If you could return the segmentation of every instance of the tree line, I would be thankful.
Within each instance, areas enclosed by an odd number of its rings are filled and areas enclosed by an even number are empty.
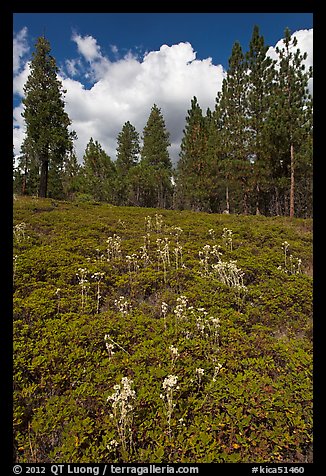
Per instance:
[[[58,70],[55,60],[50,54],[50,43],[43,37],[38,38],[31,64],[31,71],[24,88],[25,94],[23,101],[26,132],[18,165],[14,170],[14,192],[60,199],[89,198],[118,205],[184,209],[221,213],[280,215],[312,217],[312,191],[313,101],[308,89],[308,82],[312,75],[312,68],[306,69],[303,63],[307,55],[297,48],[297,41],[286,28],[281,48],[276,48],[277,59],[273,60],[267,53],[268,48],[255,25],[247,52],[243,52],[240,42],[234,43],[222,89],[217,95],[214,109],[203,112],[196,97],[193,97],[185,121],[179,159],[174,168],[169,155],[169,135],[161,109],[155,103],[152,107],[140,141],[140,135],[129,121],[124,124],[117,138],[116,161],[111,160],[98,141],[90,138],[84,153],[82,165],[78,163],[73,144],[77,134],[68,131],[71,122],[64,108],[64,91],[57,77]]]

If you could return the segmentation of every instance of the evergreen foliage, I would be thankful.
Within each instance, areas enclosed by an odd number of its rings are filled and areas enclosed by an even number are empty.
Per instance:
[[[274,140],[269,143],[273,144],[277,143],[282,154],[282,159],[281,167],[286,170],[286,175],[290,182],[289,191],[289,215],[293,218],[295,211],[295,180],[297,164],[304,149],[307,154],[307,160],[311,160],[312,151],[306,145],[312,145],[311,139],[312,135],[312,99],[308,90],[308,81],[312,76],[312,68],[306,71],[303,62],[306,58],[307,54],[302,54],[299,49],[295,49],[297,45],[297,39],[291,36],[289,29],[286,29],[283,41],[283,47],[276,50],[279,58],[279,66],[276,77],[275,96],[275,100],[271,109],[271,120],[270,122],[272,130],[271,134]],[[308,168],[307,173],[307,177],[311,184],[311,176]]]
[[[26,125],[26,136],[22,150],[25,156],[23,160],[26,175],[35,176],[34,170],[39,168],[39,186],[38,193],[40,197],[46,197],[48,192],[48,179],[49,173],[56,176],[58,170],[62,164],[66,153],[72,149],[72,141],[75,137],[75,133],[68,130],[71,122],[64,108],[64,101],[63,96],[65,92],[57,76],[58,68],[55,60],[50,54],[51,49],[49,41],[44,37],[39,37],[36,43],[31,64],[31,71],[24,88],[25,96],[23,100],[24,107],[23,115]],[[26,193],[27,187],[22,192]],[[34,184],[30,184],[33,190]]]
[[[105,152],[99,142],[95,140],[95,143],[92,137],[87,145],[83,159],[82,177],[83,177],[82,191],[87,194],[91,195],[94,200],[99,201],[107,201],[112,203],[114,199],[114,184],[116,171],[115,170],[115,165],[110,158]]]
[[[132,173],[132,169],[138,164],[140,151],[139,135],[134,126],[128,121],[123,126],[123,127],[117,138],[117,156],[116,163],[117,175],[116,190],[117,202],[121,205],[128,205],[132,199],[130,196],[130,186]]]
[[[168,207],[171,201],[172,191],[172,185],[171,181],[172,171],[172,165],[168,150],[170,145],[169,138],[169,133],[166,129],[164,118],[160,108],[155,103],[152,108],[147,122],[144,128],[143,135],[143,146],[141,150],[141,165],[140,169],[143,185],[143,195],[140,204],[144,206],[164,208]]]
[[[207,208],[207,190],[205,180],[208,170],[206,162],[207,142],[207,132],[208,121],[206,121],[196,97],[191,100],[191,107],[188,111],[181,147],[180,157],[177,168],[177,200],[180,207],[199,211]]]
[[[247,111],[249,133],[248,140],[248,148],[250,156],[252,160],[251,191],[250,192],[254,200],[251,205],[256,214],[266,214],[268,204],[264,199],[270,190],[271,172],[269,165],[269,158],[267,152],[267,133],[266,131],[271,107],[275,98],[274,90],[275,78],[275,62],[267,55],[268,47],[264,41],[264,37],[259,34],[259,27],[255,26],[253,30],[252,37],[249,46],[249,50],[246,54],[246,65],[248,72]]]

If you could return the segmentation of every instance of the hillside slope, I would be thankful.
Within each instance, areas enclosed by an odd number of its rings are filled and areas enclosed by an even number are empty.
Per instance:
[[[16,462],[306,462],[312,461],[312,220],[210,214],[51,201],[46,199],[18,198],[14,204],[14,417],[15,452]]]

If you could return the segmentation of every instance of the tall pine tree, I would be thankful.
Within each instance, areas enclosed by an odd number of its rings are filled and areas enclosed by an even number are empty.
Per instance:
[[[37,195],[39,190],[39,173],[40,165],[36,154],[34,149],[31,144],[27,136],[22,143],[21,150],[21,154],[18,159],[18,169],[20,173],[21,177],[21,189],[20,191],[22,195]]]
[[[201,109],[196,97],[193,97],[190,108],[187,113],[184,133],[181,144],[180,156],[177,168],[177,196],[176,200],[179,207],[196,210],[206,210],[210,207],[207,202],[207,183],[204,182],[207,175],[206,153],[207,133],[207,125]]]
[[[153,207],[166,208],[170,206],[172,195],[172,184],[171,180],[172,172],[172,164],[169,156],[168,147],[170,146],[169,133],[166,128],[164,118],[160,108],[155,103],[152,108],[147,122],[143,131],[143,146],[141,150],[141,161],[140,165],[143,172],[143,205]]]
[[[117,138],[117,155],[116,164],[117,170],[121,176],[126,176],[130,168],[138,163],[139,156],[140,150],[139,139],[139,135],[134,126],[128,121],[123,125],[122,129]]]
[[[134,176],[131,171],[138,163],[140,151],[139,135],[134,126],[128,121],[123,125],[122,129],[117,138],[117,155],[116,164],[117,176],[116,189],[117,203],[120,205],[126,205],[130,202],[134,204],[134,200],[130,196],[130,176]]]
[[[296,37],[292,37],[288,27],[285,31],[282,48],[276,48],[279,60],[279,66],[276,80],[275,99],[275,104],[272,110],[272,118],[273,134],[279,142],[281,140],[286,151],[285,164],[290,175],[289,210],[290,217],[293,217],[295,213],[295,180],[297,164],[296,158],[300,156],[300,152],[307,142],[312,131],[312,99],[309,94],[308,85],[308,81],[312,76],[312,67],[307,72],[303,63],[307,56],[307,53],[302,54],[299,49],[295,49],[297,45],[297,41]]]
[[[263,198],[268,196],[270,187],[271,171],[269,165],[267,150],[267,135],[266,128],[273,98],[273,90],[275,79],[275,62],[267,55],[268,47],[264,41],[264,37],[259,34],[259,26],[254,26],[251,40],[249,46],[249,50],[246,54],[246,66],[248,73],[247,102],[248,130],[248,148],[252,164],[252,175],[251,180],[253,189],[251,194],[255,199],[255,214],[260,214],[262,207],[266,215],[267,205]]]
[[[72,141],[75,137],[75,133],[68,131],[71,122],[65,110],[65,105],[63,97],[65,93],[57,76],[58,70],[55,59],[50,54],[51,49],[49,41],[44,37],[39,37],[36,43],[31,64],[31,71],[24,87],[25,96],[23,100],[24,108],[23,115],[26,125],[26,138],[24,144],[29,153],[36,157],[40,170],[39,197],[47,197],[49,165],[54,164],[57,168],[62,163],[66,154],[72,147]]]
[[[81,189],[81,183],[82,179],[81,174],[81,166],[78,162],[76,154],[74,150],[67,154],[64,164],[64,167],[62,173],[62,182],[64,194],[67,199],[74,199],[76,193],[78,193]]]
[[[222,82],[222,91],[218,94],[215,114],[218,118],[221,132],[221,142],[224,164],[226,187],[226,195],[227,211],[230,211],[229,199],[230,189],[232,189],[232,197],[234,211],[241,211],[247,214],[249,210],[248,201],[250,188],[249,181],[251,173],[250,167],[248,141],[248,113],[247,98],[248,78],[245,57],[239,42],[235,42],[233,46],[226,78]]]
[[[114,202],[115,198],[115,191],[114,187],[115,181],[115,165],[103,149],[101,145],[98,141],[94,141],[92,137],[87,145],[83,159],[83,166],[82,170],[83,182],[83,189],[84,193],[91,195],[94,200],[101,201]]]

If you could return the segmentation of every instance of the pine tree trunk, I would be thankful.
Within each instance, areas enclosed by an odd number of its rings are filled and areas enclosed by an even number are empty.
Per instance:
[[[229,190],[227,185],[226,188],[226,211],[229,215],[230,210],[229,195]]]
[[[25,195],[26,193],[26,174],[23,175],[22,186],[22,195]]]
[[[279,216],[280,215],[280,211],[279,196],[279,192],[277,187],[275,187],[275,212],[276,216]]]
[[[261,214],[259,208],[259,197],[260,189],[259,184],[257,181],[256,188],[257,193],[256,204],[256,215],[260,215]]]
[[[295,185],[294,166],[294,148],[292,143],[290,148],[291,154],[291,166],[290,164],[291,169],[291,173],[290,192],[290,217],[294,217],[294,191]]]
[[[42,198],[46,198],[47,196],[48,176],[48,168],[49,164],[48,160],[42,160],[41,171],[40,178],[39,197]]]
[[[283,215],[285,216],[287,215],[289,211],[288,202],[288,198],[286,193],[284,193],[284,211]]]
[[[24,174],[23,173],[22,187],[22,195],[23,195],[27,194],[27,172],[28,168],[27,161],[27,156],[25,159]]]
[[[244,215],[248,215],[248,196],[247,191],[244,191],[243,200],[243,211]]]

